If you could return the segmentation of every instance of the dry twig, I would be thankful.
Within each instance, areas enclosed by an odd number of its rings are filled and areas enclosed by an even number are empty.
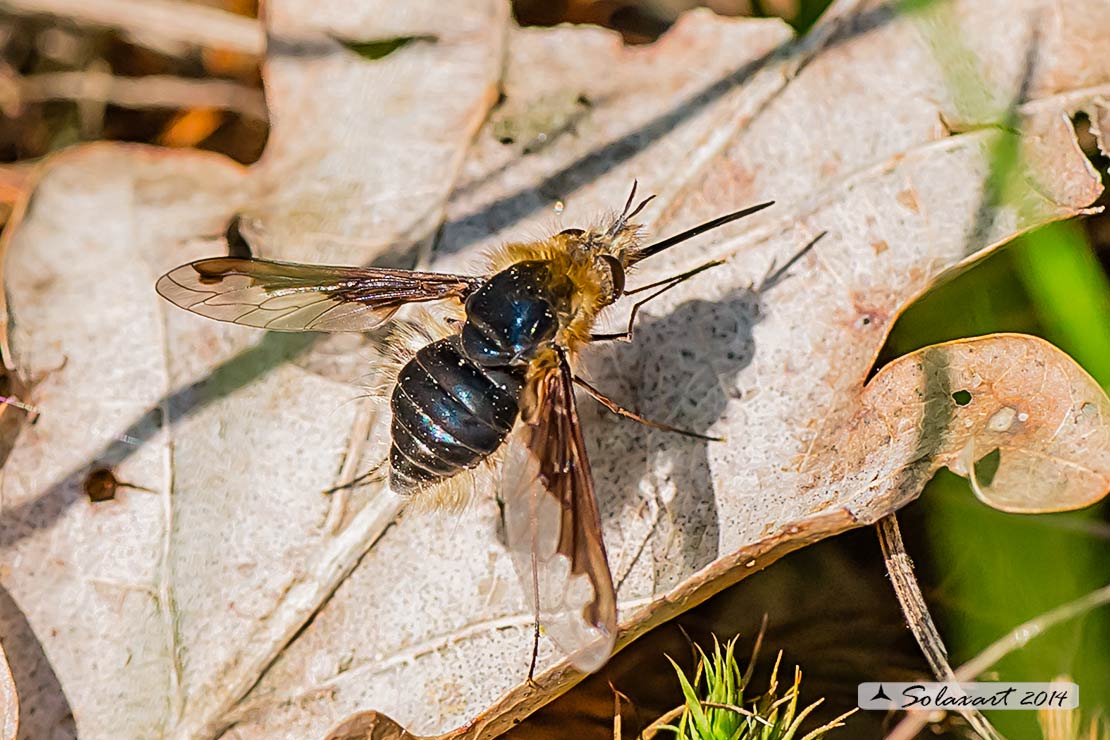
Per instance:
[[[1110,604],[1110,584],[1057,607],[1013,628],[1010,632],[984,649],[975,657],[955,670],[954,674],[959,681],[970,681],[980,675],[1008,654],[1022,647],[1052,627],[1088,612],[1098,607]],[[907,713],[887,736],[885,740],[912,740],[929,721],[929,713]]]
[[[946,649],[925,602],[922,592],[914,574],[912,562],[905,549],[895,513],[891,514],[878,521],[877,529],[888,573],[908,624],[929,663],[936,680],[956,683],[958,679],[948,662]],[[969,724],[980,736],[989,740],[1000,740],[1000,736],[979,710],[963,708],[959,711]]]

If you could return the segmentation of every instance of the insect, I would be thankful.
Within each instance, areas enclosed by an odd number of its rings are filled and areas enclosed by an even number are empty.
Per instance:
[[[157,292],[174,304],[208,318],[278,331],[362,332],[382,325],[404,304],[447,300],[460,301],[466,315],[455,331],[420,348],[401,370],[391,393],[392,422],[388,472],[390,488],[403,496],[420,497],[503,453],[499,488],[506,542],[536,615],[530,680],[535,667],[540,625],[579,670],[590,673],[604,665],[614,646],[617,624],[615,589],[607,561],[591,473],[574,397],[576,385],[614,412],[655,427],[699,437],[704,436],[642,418],[612,402],[574,372],[579,352],[591,342],[631,338],[637,311],[645,303],[720,262],[710,262],[683,273],[633,289],[626,288],[626,274],[641,261],[700,234],[766,208],[770,202],[733,212],[652,244],[643,244],[635,218],[652,198],[635,203],[635,184],[622,212],[604,227],[564,230],[543,241],[507,244],[491,258],[488,275],[476,276],[382,268],[324,266],[230,257],[204,259],[175,268],[157,281]],[[592,332],[599,312],[623,296],[653,291],[633,305],[626,332],[602,334]]]

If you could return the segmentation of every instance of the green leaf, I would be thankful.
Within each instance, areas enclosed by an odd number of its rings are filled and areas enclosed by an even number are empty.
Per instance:
[[[710,729],[708,719],[701,706],[697,693],[679,666],[668,656],[667,658],[674,668],[678,677],[683,694],[687,709],[683,717],[683,721],[688,716],[692,718],[699,734],[703,737],[709,737]]]

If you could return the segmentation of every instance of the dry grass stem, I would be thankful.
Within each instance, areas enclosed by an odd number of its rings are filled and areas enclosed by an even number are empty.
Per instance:
[[[975,657],[955,670],[954,674],[959,681],[973,680],[1010,653],[1025,646],[1029,642],[1052,627],[1086,613],[1098,607],[1110,604],[1110,584],[1070,602],[1066,603],[1015,627],[1004,636],[987,647]],[[912,740],[929,721],[930,713],[908,713],[887,736],[885,740]]]
[[[937,681],[958,682],[957,677],[948,662],[946,648],[932,618],[919,585],[914,574],[912,562],[905,549],[895,513],[891,514],[878,521],[877,529],[887,568],[893,586],[908,624],[931,667]],[[963,709],[961,714],[979,735],[990,740],[997,740],[1001,738],[979,710]]]
[[[163,52],[181,53],[189,47],[212,48],[259,56],[266,50],[265,32],[257,20],[194,3],[175,0],[1,0],[0,7],[10,12],[24,14],[46,14],[68,18],[78,23],[119,29],[138,43]]]
[[[53,100],[71,100],[112,104],[127,108],[158,108],[181,109],[208,108],[232,111],[254,119],[266,120],[267,111],[263,92],[228,80],[208,79],[204,80],[158,75],[131,78],[115,76],[104,72],[83,71],[50,73],[4,80],[0,89],[0,104],[7,110],[25,103]]]

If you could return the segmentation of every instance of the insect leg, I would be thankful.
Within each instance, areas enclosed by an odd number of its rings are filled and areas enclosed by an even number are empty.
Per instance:
[[[773,260],[759,286],[752,286],[752,290],[758,293],[763,293],[776,285],[786,277],[790,268],[813,249],[819,241],[827,235],[828,231],[823,231],[812,239],[779,268],[777,261]]]
[[[634,323],[639,310],[642,306],[685,281],[708,269],[724,263],[720,260],[714,260],[686,272],[631,290],[625,291],[624,295],[631,295],[655,288],[660,288],[632,306],[627,330],[623,332],[599,334],[591,334],[590,341],[605,341],[614,340],[631,341]]]
[[[539,578],[537,557],[538,521],[536,513],[536,506],[535,493],[531,493],[530,508],[531,550],[530,556],[532,573],[532,580],[534,615],[534,626],[532,654],[526,683],[533,688],[539,688],[534,680],[534,675],[537,663],[540,634],[540,603]]]
[[[346,482],[322,491],[326,494],[331,494],[346,489],[359,487],[359,486],[384,480],[385,476],[382,473],[382,469],[389,457],[385,457],[368,471]]]
[[[573,377],[574,383],[583,388],[589,395],[614,414],[633,420],[648,426],[694,438],[710,441],[726,441],[721,437],[714,437],[676,427],[663,423],[647,419],[629,410],[625,409],[607,397],[586,381],[578,377]]]

